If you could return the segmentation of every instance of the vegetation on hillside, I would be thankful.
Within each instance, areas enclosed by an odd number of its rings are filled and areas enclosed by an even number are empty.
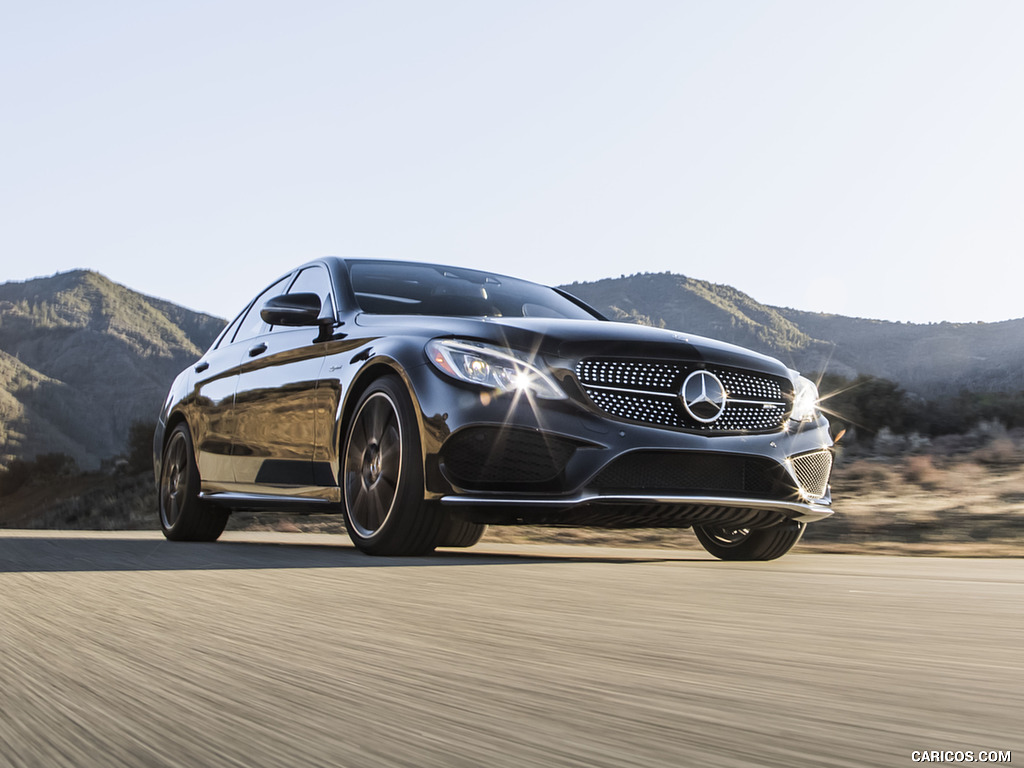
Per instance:
[[[807,348],[815,344],[814,340],[773,308],[760,304],[749,296],[733,288],[669,273],[659,273],[607,279],[589,283],[575,282],[563,288],[592,305],[612,319],[684,330],[761,350],[787,353]]]
[[[0,285],[0,467],[40,454],[65,453],[85,468],[97,468],[103,459],[120,451],[123,435],[133,420],[154,421],[162,399],[175,375],[208,346],[223,326],[222,320],[139,294],[92,272],[81,270],[39,279]]]
[[[894,381],[864,375],[851,379],[827,374],[820,377],[819,387],[823,400],[823,406],[832,424],[834,435],[843,430],[850,430],[861,439],[873,440],[883,429],[895,434],[935,437],[966,434],[981,424],[997,424],[1006,429],[1024,428],[1024,391],[975,393],[963,391],[954,396],[927,398],[909,394]]]
[[[39,454],[31,461],[16,459],[0,472],[0,497],[10,495],[28,485],[38,485],[57,481],[78,475],[80,471],[73,457],[60,453]]]

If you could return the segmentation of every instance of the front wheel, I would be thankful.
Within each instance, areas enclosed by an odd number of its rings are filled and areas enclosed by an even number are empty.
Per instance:
[[[449,511],[439,532],[436,544],[438,547],[465,548],[471,547],[480,541],[487,529],[487,525],[463,520],[454,517]]]
[[[200,478],[194,455],[192,439],[188,427],[183,423],[175,427],[165,445],[162,457],[158,499],[161,530],[167,539],[177,541],[215,541],[226,527],[230,513],[203,503],[199,498]]]
[[[805,523],[791,521],[770,528],[756,529],[733,528],[717,526],[694,526],[693,530],[701,545],[711,554],[720,559],[737,561],[750,560],[770,560],[778,558],[787,553],[800,539],[806,527]]]
[[[423,467],[417,423],[413,404],[401,381],[393,376],[385,376],[373,382],[359,399],[345,436],[341,468],[345,520],[349,535],[356,547],[371,555],[416,555],[433,551],[444,517],[436,502],[424,501]]]

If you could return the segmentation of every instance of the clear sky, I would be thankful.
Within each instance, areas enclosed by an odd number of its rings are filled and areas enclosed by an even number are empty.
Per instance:
[[[764,303],[864,317],[916,321],[999,321],[1024,315],[1024,2],[1013,0],[790,2],[597,0],[373,2],[51,2],[0,2],[0,282],[88,266],[130,287],[221,316],[229,315],[277,275],[295,264],[326,254],[422,260],[491,269],[551,284],[665,270],[738,287]]]

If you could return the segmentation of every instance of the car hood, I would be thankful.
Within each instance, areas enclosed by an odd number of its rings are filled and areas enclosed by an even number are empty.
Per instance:
[[[739,346],[687,333],[620,322],[543,318],[484,318],[362,314],[355,319],[358,326],[370,329],[379,328],[387,334],[408,332],[426,337],[458,337],[499,344],[551,358],[559,358],[567,362],[594,356],[617,358],[680,360],[721,365],[788,377],[793,373],[779,360]]]

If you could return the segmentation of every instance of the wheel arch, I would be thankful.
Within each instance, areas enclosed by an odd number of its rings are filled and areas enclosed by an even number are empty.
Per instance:
[[[345,437],[360,398],[374,382],[385,376],[396,376],[400,381],[411,402],[418,432],[418,441],[420,448],[420,464],[423,471],[423,484],[422,492],[425,499],[441,496],[428,490],[427,479],[429,471],[428,456],[430,452],[428,429],[417,392],[412,378],[400,361],[388,355],[377,355],[366,363],[359,371],[354,374],[347,388],[347,392],[342,398],[336,415],[333,436],[333,470],[338,487],[342,487],[342,467]]]
[[[367,362],[353,377],[346,394],[342,399],[335,425],[334,438],[338,478],[340,486],[340,467],[343,451],[343,442],[357,404],[362,395],[376,380],[389,375],[397,376],[401,381],[412,402],[417,424],[421,449],[421,462],[426,449],[423,443],[424,427],[423,416],[419,400],[412,382],[405,369],[398,361],[390,357],[378,356]]]
[[[191,433],[191,428],[184,413],[179,410],[175,410],[168,416],[164,431],[162,438],[162,443],[166,446],[167,439],[170,434],[179,424],[184,423],[188,426]]]
[[[184,423],[191,433],[191,428],[184,413],[176,409],[169,413],[166,419],[159,422],[154,433],[154,448],[153,452],[154,482],[159,486],[163,462],[163,457],[169,437],[178,425]],[[193,453],[195,448],[193,444]]]

